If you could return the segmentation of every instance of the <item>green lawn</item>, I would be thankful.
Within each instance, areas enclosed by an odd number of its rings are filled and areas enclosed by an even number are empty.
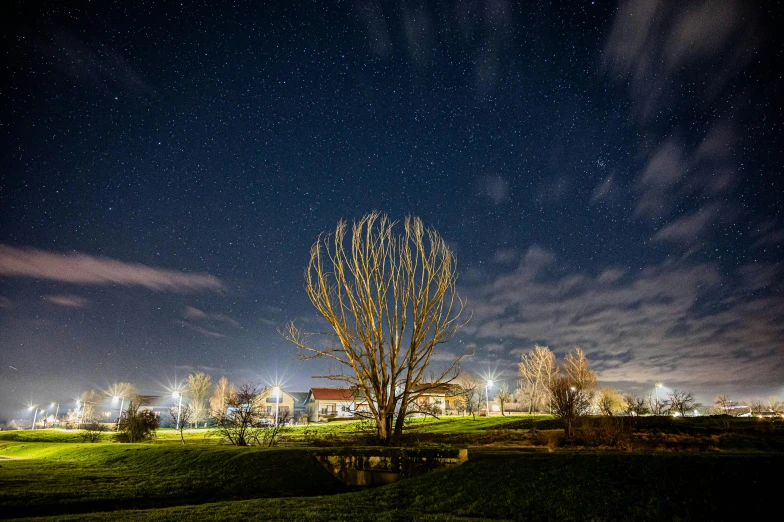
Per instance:
[[[217,520],[229,519],[286,520],[463,520],[479,519],[626,520],[708,520],[759,516],[763,499],[776,498],[781,482],[774,480],[784,463],[784,431],[779,426],[744,419],[728,431],[708,419],[687,420],[654,419],[642,421],[635,436],[651,443],[637,452],[566,448],[531,447],[530,420],[524,417],[448,418],[411,421],[406,431],[407,441],[424,445],[467,443],[470,461],[461,466],[374,489],[352,490],[330,475],[313,457],[332,442],[344,452],[362,442],[353,423],[333,423],[290,430],[287,446],[271,449],[229,447],[205,431],[185,431],[187,444],[181,445],[178,431],[160,430],[156,441],[132,445],[112,442],[110,433],[99,443],[82,443],[79,432],[48,430],[0,432],[0,482],[0,518],[56,515],[65,520]],[[540,433],[557,432],[557,421],[543,417],[535,422]],[[698,445],[683,441],[702,440]]]
[[[241,500],[159,509],[122,511],[64,516],[58,520],[236,520],[249,518],[259,520],[467,520],[483,518],[521,520],[691,520],[746,519],[764,514],[757,499],[772,498],[781,486],[773,478],[784,463],[782,455],[724,455],[674,454],[646,455],[602,453],[480,453],[459,468],[437,472],[378,488],[329,496]]]

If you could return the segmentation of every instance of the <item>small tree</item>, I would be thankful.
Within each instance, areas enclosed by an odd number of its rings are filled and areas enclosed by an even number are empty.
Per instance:
[[[102,401],[101,395],[102,394],[95,390],[90,390],[82,393],[80,397],[79,403],[81,410],[77,409],[77,419],[80,424],[90,424],[99,420],[96,410],[96,405]]]
[[[695,407],[695,401],[692,393],[673,390],[668,399],[670,411],[677,412],[679,415],[684,416]]]
[[[549,393],[550,385],[557,375],[556,358],[547,346],[535,345],[534,350],[522,355],[521,361],[518,365],[519,369],[521,395],[529,402],[529,414],[533,414],[540,404],[549,406],[550,400]]]
[[[731,400],[725,395],[718,395],[714,400],[715,414],[720,415],[731,415],[733,408],[733,404]]]
[[[623,408],[625,413],[631,416],[637,416],[644,415],[650,412],[646,399],[633,394],[628,394],[624,396],[623,403]]]
[[[613,416],[624,411],[624,400],[619,390],[611,387],[601,387],[597,393],[595,402],[597,410],[599,411],[601,415],[609,416]]]
[[[589,412],[592,398],[591,395],[580,388],[567,376],[557,377],[551,384],[550,390],[553,413],[557,418],[563,419],[566,438],[572,438],[574,433],[574,427],[575,421]]]
[[[471,415],[474,420],[479,409],[482,398],[482,393],[480,381],[474,375],[464,372],[460,374],[458,395],[461,399],[466,414]]]
[[[512,393],[508,390],[508,386],[505,381],[501,385],[495,399],[498,402],[500,406],[502,416],[505,416],[504,405],[513,401],[513,397]]]
[[[226,410],[217,414],[213,419],[216,424],[216,432],[225,441],[236,446],[247,446],[258,440],[258,431],[262,426],[263,421],[268,417],[266,407],[262,407],[262,402],[259,398],[261,391],[256,387],[249,384],[244,384],[228,397],[226,404]]]
[[[214,419],[226,414],[227,404],[230,398],[235,392],[234,386],[228,381],[226,377],[222,376],[215,387],[214,386],[213,396],[210,400],[210,417]]]
[[[101,437],[102,432],[106,431],[106,428],[102,424],[95,422],[91,422],[83,425],[82,438],[84,442],[88,442],[93,443],[98,441]]]
[[[159,420],[151,410],[141,410],[140,405],[138,401],[131,401],[121,417],[118,432],[116,437],[118,441],[131,443],[154,438],[159,425]]]
[[[198,427],[198,423],[206,418],[207,408],[206,404],[213,387],[210,376],[202,372],[188,375],[188,395],[189,399],[188,408],[190,411],[190,417],[189,422],[193,423],[194,427]]]
[[[647,399],[648,404],[648,408],[651,414],[657,416],[666,415],[669,410],[669,401],[652,396],[648,396]]]
[[[769,411],[777,412],[781,412],[784,408],[784,402],[779,397],[775,396],[769,396],[767,400],[767,407]]]
[[[185,444],[183,431],[185,428],[191,421],[194,416],[194,412],[190,405],[186,405],[183,409],[173,405],[169,410],[169,415],[172,422],[178,430],[180,434],[183,446]],[[179,419],[179,426],[177,423]]]

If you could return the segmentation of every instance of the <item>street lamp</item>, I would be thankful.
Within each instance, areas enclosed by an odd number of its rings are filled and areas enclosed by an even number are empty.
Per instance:
[[[53,425],[56,424],[60,424],[58,423],[59,407],[59,402],[57,403],[53,402],[52,401],[51,406],[55,406],[56,403],[56,413],[55,413]]]
[[[124,406],[124,396],[119,396],[115,395],[113,398],[113,402],[115,402],[116,403],[119,398],[121,401],[121,403],[118,415],[117,424],[117,428],[119,431],[119,426],[121,418],[123,406]]]
[[[660,410],[661,410],[660,406],[658,393],[658,389],[664,385],[660,381],[659,383],[655,383],[656,404],[656,415],[660,415]]]
[[[181,414],[182,396],[182,395],[179,391],[175,390],[172,394],[173,399],[179,399],[178,407],[178,411],[176,425],[176,429],[179,429],[180,418]]]
[[[276,385],[273,389],[273,393],[275,394],[276,403],[275,412],[275,426],[279,425],[278,424],[279,412],[279,407],[280,387]]]
[[[28,409],[31,411],[34,409],[35,409],[34,418],[33,417],[32,427],[33,431],[35,428],[35,424],[37,416],[37,414],[39,411],[38,407],[36,406],[32,406]]]
[[[489,387],[493,386],[493,380],[487,380],[486,383],[486,413],[488,418],[490,415],[489,394]]]

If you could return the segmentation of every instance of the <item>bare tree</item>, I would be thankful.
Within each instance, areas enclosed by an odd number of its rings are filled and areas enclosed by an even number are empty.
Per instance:
[[[190,405],[186,405],[183,409],[176,406],[169,408],[169,416],[171,420],[175,425],[180,434],[183,446],[185,444],[183,431],[188,424],[193,419],[194,413]]]
[[[194,425],[194,427],[198,427],[198,422],[206,418],[207,409],[206,405],[207,399],[211,393],[213,387],[210,376],[202,372],[188,375],[188,393],[189,401],[188,405],[191,417],[190,420]]]
[[[767,400],[767,406],[769,411],[777,412],[781,412],[784,408],[784,402],[779,397],[775,396],[769,396]]]
[[[721,415],[731,415],[733,410],[733,402],[725,395],[719,395],[714,399],[715,413]]]
[[[216,425],[216,433],[229,443],[236,446],[247,446],[254,442],[258,436],[256,432],[261,428],[264,421],[267,417],[267,412],[266,408],[259,399],[260,391],[256,387],[249,384],[242,384],[236,391],[228,396],[225,410],[216,410],[217,414],[214,418]]]
[[[563,420],[566,437],[571,438],[574,433],[574,424],[577,419],[587,414],[590,408],[591,402],[591,396],[582,389],[568,376],[557,377],[550,385],[550,391],[553,410],[553,414],[557,417]]]
[[[213,396],[210,400],[210,416],[213,418],[217,418],[226,413],[227,405],[229,399],[235,392],[235,387],[222,375],[214,389]]]
[[[389,444],[402,434],[405,418],[417,394],[451,381],[459,374],[459,362],[464,355],[459,355],[432,379],[425,377],[437,345],[451,340],[464,322],[458,321],[465,304],[456,291],[457,272],[455,256],[447,244],[434,229],[425,229],[420,218],[408,217],[403,222],[403,234],[395,234],[395,224],[387,216],[373,212],[354,223],[349,235],[347,222],[340,221],[332,235],[321,236],[312,247],[310,261],[305,273],[305,288],[310,301],[332,328],[329,332],[303,332],[291,321],[283,335],[301,349],[301,359],[327,357],[347,367],[349,371],[339,378],[361,391],[368,400],[368,408],[376,424],[378,440]],[[315,334],[326,335],[337,342],[318,345],[309,344],[308,337]]]
[[[665,399],[661,399],[657,396],[650,396],[650,394],[647,398],[649,412],[653,415],[659,416],[668,414],[669,409],[669,401]]]
[[[480,408],[480,404],[483,397],[481,390],[482,386],[479,379],[472,374],[464,372],[461,372],[459,379],[459,389],[458,394],[462,401],[464,411],[475,420],[476,414]]]
[[[611,387],[603,387],[598,390],[595,401],[596,407],[601,414],[607,416],[613,416],[624,411],[623,398],[620,391]]]
[[[534,350],[522,355],[522,361],[518,363],[523,396],[529,400],[529,414],[532,414],[539,404],[549,405],[550,401],[549,393],[550,385],[557,375],[557,371],[555,355],[545,346],[535,345]]]
[[[500,407],[502,416],[506,415],[505,414],[504,409],[504,405],[513,401],[513,396],[508,389],[508,385],[504,381],[501,385],[495,399],[499,403]]]
[[[82,393],[79,400],[79,404],[82,412],[78,412],[78,422],[82,424],[90,424],[99,420],[96,411],[96,407],[102,400],[102,394],[95,390],[90,390]]]
[[[685,416],[687,412],[693,409],[695,405],[694,395],[690,392],[684,392],[676,390],[673,390],[670,394],[668,399],[670,411],[677,412],[680,416]]]
[[[587,359],[582,349],[576,346],[574,353],[570,353],[565,356],[564,363],[564,369],[572,385],[582,390],[587,393],[592,393],[596,385],[596,377],[595,372],[589,369]]]
[[[624,403],[623,404],[624,412],[631,416],[638,416],[647,414],[650,411],[646,403],[646,399],[633,394],[626,394],[623,399]]]

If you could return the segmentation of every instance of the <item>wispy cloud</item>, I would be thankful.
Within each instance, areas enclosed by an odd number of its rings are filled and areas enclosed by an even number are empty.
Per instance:
[[[753,58],[760,39],[759,15],[749,3],[741,0],[706,0],[687,4],[657,0],[629,0],[620,4],[605,46],[604,66],[616,78],[629,83],[630,92],[637,105],[637,116],[644,121],[657,117],[677,106],[669,102],[680,92],[690,92],[694,86],[704,86],[696,95],[699,99],[713,99]],[[689,84],[689,89],[681,89],[681,83],[687,81],[696,74],[702,81]]]
[[[235,328],[241,328],[240,324],[234,319],[224,314],[218,313],[209,313],[192,306],[187,306],[182,314],[186,319],[196,321],[215,321],[224,323]]]
[[[61,254],[30,248],[19,248],[0,244],[0,276],[45,279],[77,284],[139,286],[158,291],[188,292],[204,290],[219,291],[224,289],[223,283],[216,277],[206,274],[194,274],[173,270],[150,267],[142,264],[130,263],[78,253]]]
[[[56,305],[71,308],[84,308],[90,302],[85,298],[74,295],[50,295],[43,298],[43,299],[48,302]]]
[[[505,177],[498,175],[488,175],[490,174],[480,177],[477,184],[478,188],[478,193],[489,198],[494,204],[498,205],[508,201],[509,189],[509,184]]]
[[[597,276],[581,273],[570,273],[554,278],[547,270],[554,262],[554,255],[541,248],[530,249],[519,269],[464,291],[473,310],[473,319],[462,331],[480,345],[503,340],[510,363],[536,342],[548,343],[560,354],[577,346],[583,347],[594,362],[600,378],[607,381],[646,382],[655,378],[701,387],[726,383],[760,383],[771,387],[779,383],[784,370],[780,347],[784,339],[784,304],[775,294],[784,290],[777,266],[755,264],[744,267],[742,283],[724,277],[717,267],[709,264],[668,263],[652,266],[631,274],[612,266]]]
[[[717,216],[718,210],[718,206],[714,205],[710,205],[691,215],[685,216],[670,223],[658,231],[653,237],[653,241],[665,241],[689,245],[693,244]]]

